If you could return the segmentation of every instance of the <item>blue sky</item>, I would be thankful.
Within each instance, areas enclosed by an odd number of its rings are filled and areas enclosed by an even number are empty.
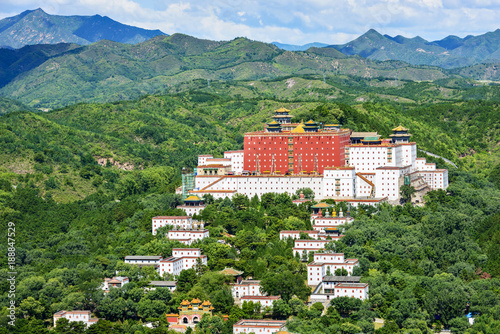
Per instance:
[[[202,38],[214,40],[228,40],[242,36],[257,40],[268,42],[275,41],[292,44],[304,44],[312,42],[321,42],[331,44],[346,43],[372,28],[383,34],[394,36],[399,34],[408,37],[420,36],[428,40],[440,39],[452,34],[462,37],[470,34],[477,35],[500,28],[500,0],[477,0],[473,1],[445,0],[339,0],[304,0],[300,1],[288,0],[195,0],[175,1],[153,0],[0,0],[0,18],[14,16],[25,10],[41,8],[51,15],[90,15],[99,14],[123,23],[149,29],[159,29],[168,34],[179,32]]]

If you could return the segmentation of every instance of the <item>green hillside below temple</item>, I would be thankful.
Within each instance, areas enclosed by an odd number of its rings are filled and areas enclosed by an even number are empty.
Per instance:
[[[8,327],[9,318],[4,310],[0,315],[0,333],[58,333],[71,327],[74,333],[173,333],[168,331],[166,315],[177,311],[182,301],[195,298],[211,301],[214,314],[228,315],[226,323],[220,317],[204,318],[197,324],[197,333],[202,328],[217,328],[220,334],[232,334],[232,324],[241,319],[288,319],[287,328],[296,333],[370,333],[425,332],[445,328],[455,333],[495,333],[480,329],[500,326],[498,317],[500,274],[498,215],[500,190],[469,173],[451,170],[449,190],[428,192],[425,207],[399,206],[361,207],[350,212],[355,221],[345,227],[344,237],[328,247],[360,261],[354,273],[370,286],[370,298],[364,301],[342,297],[332,299],[327,305],[307,304],[311,289],[305,285],[307,273],[306,264],[292,254],[293,239],[279,240],[279,232],[288,226],[310,226],[310,202],[296,206],[288,195],[270,193],[250,199],[244,196],[209,201],[200,215],[211,236],[192,244],[208,256],[208,264],[183,271],[177,278],[176,290],[172,293],[167,287],[145,292],[144,287],[161,278],[152,266],[139,267],[124,263],[123,258],[131,254],[170,257],[174,248],[185,247],[176,240],[168,240],[163,234],[151,235],[151,220],[158,215],[184,215],[183,211],[174,208],[181,202],[179,196],[153,189],[133,195],[119,196],[100,192],[76,202],[60,204],[47,197],[40,197],[40,189],[32,185],[14,187],[1,177],[1,227],[6,230],[10,221],[16,226],[17,281],[15,301],[18,306],[16,328]],[[265,293],[280,293],[283,299],[263,311],[247,303],[239,305],[232,296],[229,284],[235,278],[218,273],[229,267],[260,281]],[[102,320],[88,329],[59,322],[57,330],[52,330],[52,315],[62,309],[86,309]],[[106,295],[101,287],[104,277],[126,276],[131,282],[120,288],[112,288]],[[9,284],[1,284],[0,305],[6,311]],[[385,318],[384,329],[375,331],[374,318]],[[465,317],[468,312],[475,314],[475,324],[471,327]],[[147,322],[156,323],[154,330],[142,325]],[[0,251],[7,252],[7,243],[1,243]],[[337,202],[334,207],[347,209]],[[6,278],[7,269],[0,272]]]
[[[193,332],[202,333],[215,328],[221,334],[233,334],[233,324],[242,319],[286,320],[289,332],[310,334],[353,333],[428,333],[446,328],[455,333],[494,333],[499,326],[500,284],[500,223],[500,98],[497,86],[454,77],[427,82],[353,76],[313,74],[262,80],[189,80],[164,88],[164,93],[113,102],[83,102],[43,112],[6,97],[0,100],[5,110],[0,117],[0,226],[7,231],[9,222],[16,227],[16,328],[8,327],[8,269],[0,268],[0,334],[49,333],[172,333],[165,315],[176,313],[183,300],[209,300],[215,316],[202,318]],[[200,153],[221,157],[225,151],[243,149],[243,133],[259,130],[282,107],[293,111],[292,123],[311,119],[321,124],[338,124],[357,132],[374,131],[387,138],[396,123],[407,127],[420,148],[454,162],[458,168],[420,152],[416,153],[450,172],[448,189],[428,192],[420,206],[404,205],[348,208],[345,204],[328,200],[327,206],[350,215],[354,221],[343,228],[343,238],[324,247],[360,261],[353,272],[363,284],[369,284],[368,300],[341,297],[309,306],[311,288],[306,286],[308,257],[293,256],[294,240],[279,240],[282,230],[312,230],[310,213],[315,202],[292,203],[300,194],[264,194],[259,198],[236,195],[231,199],[202,198],[205,208],[192,218],[202,221],[210,236],[187,247],[196,247],[208,258],[206,265],[198,265],[173,277],[161,277],[153,267],[139,267],[123,262],[126,255],[172,257],[173,249],[187,246],[165,237],[166,227],[154,235],[151,230],[153,217],[187,215],[179,206],[184,202],[175,192],[181,184],[181,170],[194,170]],[[235,277],[219,274],[226,267],[259,281],[267,295],[282,295],[270,308],[262,310],[253,304],[236,302],[229,285]],[[52,315],[61,310],[88,310],[101,321],[89,328],[62,322],[53,330]],[[177,52],[193,58],[201,52],[218,52],[225,42],[207,42],[192,48],[193,44],[175,45]],[[105,277],[126,276],[131,282],[106,294],[101,287]],[[176,279],[175,292],[160,287],[146,293],[144,288],[161,279]],[[472,312],[476,323],[471,327],[465,315]],[[384,327],[375,330],[375,319],[384,319]],[[0,243],[0,251],[8,255],[8,243]],[[212,61],[222,63],[223,51]],[[252,41],[234,40],[243,47]],[[270,46],[271,52],[282,52]],[[164,40],[186,37],[179,35]]]

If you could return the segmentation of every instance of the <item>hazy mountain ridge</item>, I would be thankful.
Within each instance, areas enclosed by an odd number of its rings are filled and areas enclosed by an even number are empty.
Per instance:
[[[424,65],[412,66],[401,60],[392,60],[397,45],[406,45],[407,49],[415,48],[426,41],[420,38],[409,39],[401,36],[390,38],[371,30],[356,44],[350,45],[352,56],[345,55],[346,50],[312,47],[305,51],[288,51],[280,49],[276,45],[240,38],[229,41],[215,41],[200,39],[183,34],[161,35],[137,44],[128,44],[105,40],[82,46],[74,44],[38,45],[15,49],[0,49],[0,94],[20,101],[33,108],[55,108],[80,102],[106,102],[137,98],[143,95],[164,92],[180,83],[196,79],[229,81],[271,79],[294,75],[347,75],[365,78],[384,78],[419,81],[430,81],[461,76],[481,80],[498,80],[500,76],[496,63],[455,69],[451,72],[438,67]],[[440,45],[428,45],[428,50],[442,50]],[[458,41],[453,38],[442,43],[458,45]],[[78,17],[71,17],[72,27],[76,27]],[[4,22],[0,29],[9,30],[8,24]],[[434,56],[430,53],[425,55],[432,61]],[[85,38],[93,36],[91,28]],[[409,57],[408,62],[419,60]],[[23,19],[34,13],[28,12]],[[463,48],[465,44],[455,48]]]
[[[159,30],[149,30],[126,25],[113,20],[108,17],[99,15],[89,16],[63,16],[46,14],[41,8],[34,10],[28,10],[18,15],[0,20],[0,45],[15,48],[20,48],[27,45],[67,43],[73,43],[81,45],[87,45],[105,39],[113,40],[117,42],[133,44],[142,42],[156,36],[165,34]]]
[[[371,29],[364,34],[350,42],[339,45],[331,45],[327,48],[334,48],[347,55],[359,55],[366,58],[384,61],[385,60],[399,60],[407,62],[414,65],[428,65],[437,66],[450,69],[453,68],[475,65],[484,62],[500,62],[500,29],[477,36],[467,36],[463,38],[451,35],[446,37],[441,40],[430,42],[418,36],[413,38],[408,38],[399,35],[394,37],[380,34],[375,29]]]
[[[320,48],[328,46],[328,44],[324,43],[315,42],[302,45],[297,45],[287,44],[276,42],[274,42],[270,43],[276,46],[281,49],[289,51],[305,51],[310,48],[312,47],[316,48]]]
[[[313,48],[304,52],[296,52],[284,51],[273,45],[242,38],[224,42],[204,40],[181,34],[175,34],[171,36],[159,36],[135,45],[124,44],[105,40],[86,46],[75,47],[53,46],[62,50],[59,55],[48,57],[42,55],[41,63],[24,71],[18,70],[26,67],[21,63],[16,63],[13,71],[11,63],[3,61],[4,57],[12,58],[13,50],[0,50],[0,72],[11,73],[0,90],[5,96],[17,99],[33,107],[58,107],[84,101],[91,102],[101,102],[135,98],[145,94],[160,92],[179,83],[195,79],[216,80],[247,80],[272,79],[281,76],[311,74],[345,74],[366,77],[381,77],[414,80],[435,80],[450,76],[441,69],[429,67],[412,67],[402,62],[381,62],[355,57],[347,57],[337,50],[322,48]],[[37,46],[47,53],[52,46]],[[30,59],[28,51],[25,59]]]

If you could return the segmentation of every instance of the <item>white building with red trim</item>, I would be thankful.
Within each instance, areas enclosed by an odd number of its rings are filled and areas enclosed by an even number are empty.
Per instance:
[[[328,275],[333,275],[337,269],[344,269],[347,271],[348,275],[352,275],[354,267],[359,265],[358,259],[345,259],[343,253],[336,253],[324,252],[322,253],[314,253],[314,261],[307,265],[308,273],[307,275],[308,277],[307,281],[309,286],[316,286],[323,282],[324,277]]]
[[[325,239],[314,240],[306,239],[301,239],[295,240],[293,251],[293,255],[299,254],[300,256],[307,255],[311,252],[317,252],[325,249],[325,245],[331,242],[337,241],[345,235],[337,234],[339,235],[332,235]]]
[[[284,240],[288,238],[296,239],[300,239],[301,235],[307,235],[309,238],[317,240],[333,241],[337,240],[343,236],[337,228],[323,228],[325,229],[309,231],[311,230],[286,230],[280,231],[280,240]]]
[[[158,228],[166,226],[169,226],[179,230],[204,230],[204,222],[193,219],[191,216],[157,216],[152,218],[152,234],[156,235]]]
[[[91,316],[91,312],[89,311],[81,310],[69,311],[61,310],[53,315],[53,318],[54,326],[57,326],[57,321],[62,318],[68,319],[69,322],[83,322],[87,327],[93,324],[98,322],[99,318],[92,318]]]
[[[369,283],[341,283],[334,287],[335,297],[349,297],[364,300],[369,298]]]
[[[360,283],[361,276],[332,276],[326,275],[323,279],[320,284],[317,285],[310,297],[311,303],[319,302],[328,303],[334,298],[341,297],[350,297],[364,300],[369,298],[369,285],[366,283]]]
[[[282,298],[279,296],[251,296],[247,295],[240,298],[241,303],[248,302],[252,302],[255,304],[257,303],[261,305],[261,308],[267,307],[271,307],[273,306],[273,302],[278,300]]]
[[[172,251],[172,256],[159,261],[159,272],[161,276],[168,274],[175,276],[178,276],[182,270],[190,269],[194,267],[199,261],[201,265],[207,265],[208,257],[201,254],[201,250],[198,248],[174,248]]]
[[[303,230],[283,230],[281,231],[280,232],[280,240],[284,240],[288,238],[296,239],[300,239],[300,234],[305,234],[309,236],[310,238],[314,239],[318,239],[319,237],[319,232],[317,231]]]
[[[199,240],[209,237],[209,230],[205,229],[198,230],[190,229],[183,229],[179,230],[176,229],[168,231],[168,240],[177,240],[186,245],[190,245]]]
[[[276,320],[255,320],[243,319],[233,324],[233,334],[252,333],[258,334],[262,333],[263,334],[276,333],[282,331],[286,329],[285,327],[286,321]]]
[[[239,283],[230,283],[233,298],[238,299],[244,296],[262,296],[266,295],[261,290],[260,280],[243,280]]]
[[[152,218],[152,234],[156,236],[156,230],[161,227],[168,226],[176,227],[178,228],[189,229],[193,228],[193,224],[198,224],[198,221],[194,220],[189,216],[156,216]]]

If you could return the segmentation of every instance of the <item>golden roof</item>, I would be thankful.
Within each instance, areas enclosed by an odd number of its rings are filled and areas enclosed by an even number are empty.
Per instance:
[[[206,300],[201,304],[204,306],[211,306],[212,305],[210,301]]]
[[[165,314],[165,316],[170,317],[175,317],[173,316],[178,317],[180,316],[177,314]]]
[[[274,111],[277,112],[287,112],[291,111],[283,107],[280,108]]]
[[[321,202],[313,206],[311,207],[313,208],[327,208],[331,207],[330,205],[324,202]]]
[[[239,271],[232,268],[226,268],[219,272],[221,274],[236,276],[243,275],[244,272],[243,271]]]
[[[409,130],[405,128],[400,125],[399,126],[391,130],[394,131],[407,131]]]
[[[412,135],[407,133],[405,134],[391,134],[390,137],[407,137]]]
[[[306,122],[306,124],[315,124],[317,123],[312,120],[308,120],[310,121]]]
[[[278,123],[274,120],[272,122],[268,123],[269,125],[271,124],[275,125],[273,124],[280,124]]]
[[[192,195],[185,199],[185,201],[201,201],[201,200],[198,196],[194,195]]]
[[[304,124],[301,122],[296,128],[290,131],[290,132],[295,133],[305,133],[304,127],[303,129]]]
[[[197,304],[201,303],[201,300],[197,298],[194,299],[190,302],[193,304]]]
[[[190,305],[190,302],[187,300],[183,300],[180,305]]]

